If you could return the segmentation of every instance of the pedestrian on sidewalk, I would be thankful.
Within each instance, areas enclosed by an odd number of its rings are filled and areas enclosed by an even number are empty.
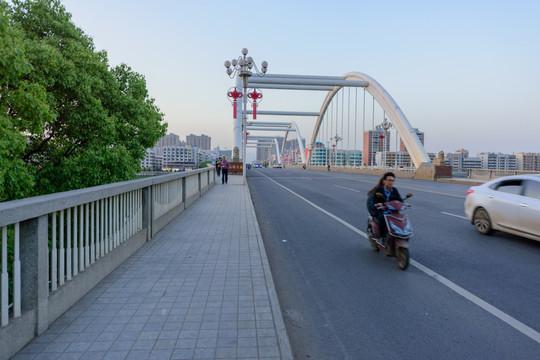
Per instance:
[[[222,184],[226,184],[228,180],[228,171],[231,166],[229,162],[227,161],[225,156],[224,155],[221,162],[222,178]]]
[[[221,169],[221,162],[222,158],[220,157],[221,158],[217,158],[215,162],[216,172],[217,172],[217,176],[220,177]]]

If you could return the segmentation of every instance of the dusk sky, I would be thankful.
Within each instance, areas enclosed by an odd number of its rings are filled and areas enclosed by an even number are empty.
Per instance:
[[[144,0],[62,0],[75,24],[94,40],[96,49],[107,51],[110,65],[124,63],[145,76],[148,88],[169,125],[168,130],[185,139],[186,135],[203,133],[212,137],[212,146],[231,150],[233,134],[232,109],[225,92],[235,84],[225,73],[224,61],[240,56],[242,48],[247,48],[258,66],[264,59],[269,62],[268,73],[336,76],[355,71],[365,73],[379,82],[396,101],[412,125],[425,133],[425,147],[428,152],[452,152],[461,148],[468,149],[473,156],[480,152],[540,152],[540,2],[535,0],[497,1],[372,1],[308,1],[282,0],[261,2]],[[266,90],[259,110],[319,111],[326,94],[322,92]],[[294,118],[309,143],[316,118]],[[286,121],[287,118],[264,117],[264,121]]]

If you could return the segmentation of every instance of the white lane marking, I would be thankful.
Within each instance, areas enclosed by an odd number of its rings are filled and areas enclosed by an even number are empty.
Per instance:
[[[417,262],[411,259],[410,258],[410,263],[417,268],[431,277],[435,279],[457,293],[490,313],[522,333],[540,344],[540,333],[531,328],[483,300],[449,280]]]
[[[540,343],[540,333],[500,310],[481,299],[439,274],[410,258],[410,264],[447,287],[501,320],[538,343]],[[367,234],[347,222],[318,206],[310,201],[269,177],[263,174],[266,177],[277,185],[288,191],[312,206],[350,229],[354,232],[367,238]]]
[[[453,214],[445,212],[440,212],[443,214],[459,218],[463,219],[468,220],[467,217]]]
[[[358,190],[350,188],[337,185],[333,185],[336,187],[342,188],[348,190],[356,192],[361,192]]]
[[[299,198],[306,202],[310,205],[347,227],[358,234],[367,238],[367,234],[364,232],[358,229],[352,225],[338,217],[327,211],[305,198],[298,194],[281,184],[280,184],[271,178],[266,175],[261,173],[264,176],[273,182],[277,185],[288,191]]]

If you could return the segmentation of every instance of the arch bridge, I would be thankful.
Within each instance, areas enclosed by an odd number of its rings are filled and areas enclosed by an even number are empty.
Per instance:
[[[269,74],[262,76],[255,76],[248,78],[247,88],[313,91],[325,91],[327,94],[322,104],[319,112],[268,111],[258,110],[256,114],[264,116],[299,116],[316,117],[312,135],[306,151],[302,151],[302,163],[310,164],[312,153],[318,143],[328,140],[323,134],[332,135],[335,125],[336,139],[335,151],[337,150],[338,140],[344,140],[338,136],[339,124],[341,118],[341,136],[349,136],[349,130],[345,131],[343,124],[345,115],[344,109],[339,113],[340,90],[349,89],[349,103],[351,89],[363,88],[364,92],[364,102],[363,106],[364,118],[366,113],[365,96],[366,92],[373,97],[373,119],[375,115],[375,101],[383,111],[384,119],[388,118],[406,147],[414,166],[417,170],[425,165],[431,167],[431,161],[421,142],[406,116],[392,97],[380,84],[368,75],[358,72],[351,72],[341,76],[321,76],[299,75]],[[296,132],[299,148],[304,149],[298,125],[294,122],[261,122],[256,120],[247,122],[246,130],[250,132],[249,139],[255,139],[251,132],[262,131],[285,131],[285,139],[279,156],[283,156],[286,138],[291,131]],[[344,108],[345,95],[341,95],[341,103]],[[354,117],[357,118],[358,113],[355,105]],[[252,110],[248,110],[246,114],[252,114]],[[331,134],[324,126],[330,128]],[[375,125],[373,120],[373,130],[375,130]],[[348,111],[349,118],[352,111]]]

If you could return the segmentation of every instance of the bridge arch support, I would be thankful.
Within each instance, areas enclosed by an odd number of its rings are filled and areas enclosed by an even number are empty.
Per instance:
[[[413,163],[417,169],[425,165],[431,165],[431,161],[415,131],[402,111],[395,101],[385,89],[376,81],[368,75],[358,72],[350,72],[344,75],[346,81],[358,80],[367,82],[366,90],[378,103],[385,112],[389,119],[396,129],[410,154]],[[315,144],[320,127],[329,105],[333,98],[343,86],[336,86],[329,91],[323,103],[315,125],[310,145],[311,147]]]

